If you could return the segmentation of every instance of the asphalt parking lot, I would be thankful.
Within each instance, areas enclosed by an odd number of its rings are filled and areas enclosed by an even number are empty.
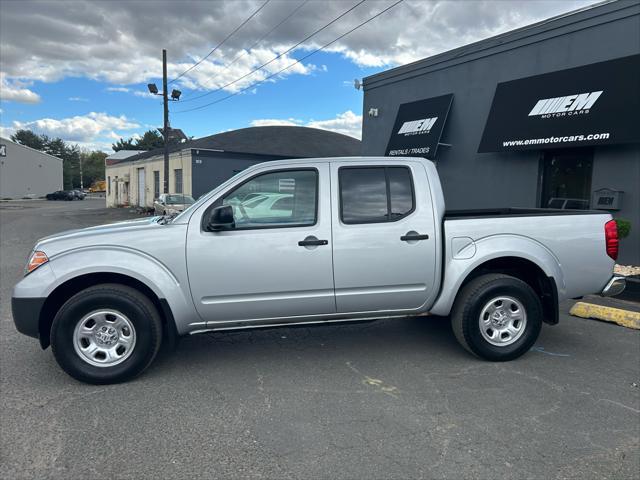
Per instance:
[[[350,478],[492,478],[637,478],[640,473],[640,332],[610,324],[570,317],[564,304],[559,326],[545,326],[535,348],[516,362],[493,364],[475,359],[458,346],[445,318],[422,318],[349,325],[201,335],[184,339],[173,354],[163,354],[142,376],[127,384],[97,387],[78,383],[58,369],[50,350],[42,351],[37,341],[17,333],[11,320],[10,299],[12,287],[21,277],[27,255],[37,239],[54,232],[135,217],[129,210],[103,209],[103,199],[79,202],[0,202],[1,272],[0,351],[0,478]]]

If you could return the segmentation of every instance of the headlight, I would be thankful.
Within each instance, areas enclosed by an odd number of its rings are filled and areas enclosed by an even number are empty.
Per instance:
[[[25,275],[30,273],[36,269],[40,266],[48,262],[49,260],[47,256],[44,252],[40,251],[34,251],[31,255],[28,261],[25,271]]]

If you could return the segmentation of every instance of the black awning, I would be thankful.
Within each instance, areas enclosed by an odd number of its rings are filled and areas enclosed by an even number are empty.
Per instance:
[[[453,93],[403,104],[400,105],[396,119],[386,151],[385,156],[413,156],[424,157],[434,160],[440,139],[453,98]]]
[[[640,54],[498,84],[479,148],[478,153],[493,152],[640,142]]]

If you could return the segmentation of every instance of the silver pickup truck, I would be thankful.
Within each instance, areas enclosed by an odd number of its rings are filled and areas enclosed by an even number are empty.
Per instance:
[[[66,232],[39,240],[28,261],[25,277],[15,286],[11,305],[17,330],[38,339],[43,349],[50,345],[61,368],[77,379],[92,383],[121,382],[142,372],[153,360],[163,340],[171,344],[180,336],[210,331],[306,324],[320,324],[433,314],[451,317],[453,332],[464,348],[481,358],[494,361],[512,360],[527,352],[536,341],[543,323],[558,323],[558,301],[591,293],[614,294],[624,289],[624,281],[612,274],[618,247],[616,224],[607,213],[588,211],[516,209],[447,212],[435,165],[425,159],[360,157],[274,161],[253,166],[213,190],[177,216],[150,218]]]

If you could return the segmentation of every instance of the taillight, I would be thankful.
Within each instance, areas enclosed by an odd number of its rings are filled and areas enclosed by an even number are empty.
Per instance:
[[[605,232],[606,252],[608,256],[615,260],[617,259],[618,255],[619,247],[619,243],[617,227],[615,220],[611,220],[605,223]]]
[[[25,274],[31,273],[34,270],[40,266],[48,262],[49,260],[47,256],[44,252],[40,251],[34,251],[28,261],[27,266],[25,270]]]

